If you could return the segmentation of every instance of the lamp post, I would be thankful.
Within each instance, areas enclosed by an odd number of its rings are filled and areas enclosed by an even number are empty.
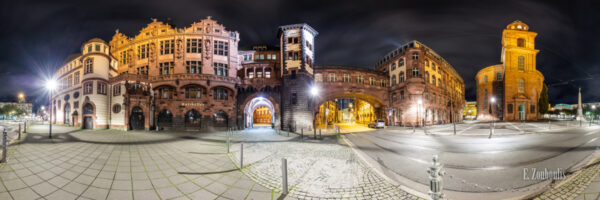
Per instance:
[[[316,140],[316,114],[314,108],[315,107],[314,102],[316,96],[318,95],[319,91],[318,87],[315,85],[314,85],[310,88],[311,100],[311,110],[313,118],[312,122],[314,137]]]
[[[491,111],[492,121],[490,127],[490,133],[489,138],[491,138],[494,131],[494,124],[495,120],[494,111],[494,104],[496,100],[495,97],[491,97],[491,100],[490,98],[492,108]]]
[[[57,84],[55,80],[51,79],[46,82],[46,87],[49,92],[50,108],[49,127],[49,138],[52,138],[52,120],[53,110],[52,93],[54,89],[55,89]]]

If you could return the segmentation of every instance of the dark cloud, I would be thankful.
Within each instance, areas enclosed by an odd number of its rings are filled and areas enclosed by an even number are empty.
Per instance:
[[[593,1],[473,1],[282,1],[278,0],[203,1],[190,0],[176,1],[102,1],[56,1],[3,1],[0,16],[3,29],[0,34],[0,79],[4,81],[4,87],[0,87],[0,96],[10,96],[21,90],[44,101],[41,79],[52,70],[56,69],[67,55],[79,51],[81,43],[93,37],[99,37],[109,41],[117,28],[132,37],[153,18],[164,20],[170,16],[178,27],[185,27],[210,15],[231,30],[238,30],[241,35],[240,47],[256,44],[276,44],[276,30],[279,25],[303,22],[308,23],[320,32],[316,42],[317,63],[371,67],[381,56],[408,41],[418,40],[432,48],[452,64],[465,81],[468,101],[475,98],[473,75],[480,69],[500,62],[500,40],[502,29],[509,23],[518,19],[530,25],[532,31],[539,32],[535,45],[540,51],[537,58],[537,67],[545,76],[550,88],[551,103],[576,103],[576,87],[584,88],[584,101],[600,101],[600,95],[593,90],[600,86],[598,76],[600,72],[599,60],[600,44],[596,38],[600,34],[599,17],[595,11],[600,7]]]

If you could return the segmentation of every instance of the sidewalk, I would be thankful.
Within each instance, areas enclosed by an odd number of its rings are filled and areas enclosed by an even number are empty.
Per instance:
[[[580,171],[575,174],[571,178],[555,187],[547,191],[535,198],[536,200],[555,199],[565,199],[588,200],[593,200],[600,199],[600,157]]]
[[[54,126],[53,139],[47,139],[47,126],[38,125],[31,128],[24,143],[9,147],[8,163],[0,164],[0,199],[145,199],[277,199],[279,194],[254,182],[239,171],[226,154],[223,140],[208,140],[188,134],[103,130],[82,131],[68,127]]]

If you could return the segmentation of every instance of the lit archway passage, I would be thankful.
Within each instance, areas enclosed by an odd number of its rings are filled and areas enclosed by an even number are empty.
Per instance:
[[[275,111],[273,103],[269,99],[262,97],[255,97],[246,104],[244,108],[245,120],[244,124],[246,128],[252,127],[256,125],[267,126],[271,126],[275,120],[275,114],[274,116]]]
[[[377,119],[377,117],[374,106],[368,102],[360,99],[344,99],[337,99],[329,100],[319,105],[318,112],[316,115],[316,119],[315,123],[317,128],[333,128],[333,125],[352,126],[352,125],[367,126],[371,122]]]
[[[269,108],[265,106],[260,106],[254,110],[253,117],[253,126],[271,126],[272,120],[272,114]]]

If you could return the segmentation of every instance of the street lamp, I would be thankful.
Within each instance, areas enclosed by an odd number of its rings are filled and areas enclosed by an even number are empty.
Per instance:
[[[312,98],[311,101],[312,103],[311,110],[313,118],[312,124],[313,128],[314,139],[315,138],[316,140],[316,114],[314,109],[315,107],[315,103],[314,101],[316,96],[318,96],[319,90],[319,88],[315,85],[313,85],[310,89],[310,93]]]
[[[49,92],[50,108],[49,128],[49,138],[52,138],[52,116],[53,112],[52,93],[55,89],[57,85],[56,81],[52,79],[46,81],[46,88]]]

